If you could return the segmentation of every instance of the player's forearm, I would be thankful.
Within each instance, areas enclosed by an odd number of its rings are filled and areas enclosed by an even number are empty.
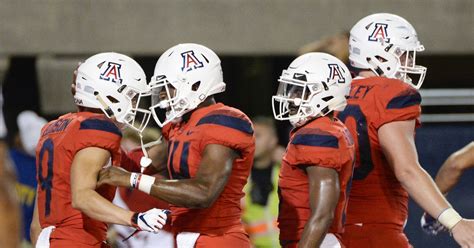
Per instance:
[[[401,172],[396,172],[397,179],[398,179],[404,188],[415,201],[421,207],[428,213],[432,216],[437,217],[444,210],[451,206],[450,205],[438,189],[430,176],[421,166],[417,165],[410,168]]]
[[[38,238],[40,234],[42,229],[41,228],[39,225],[36,225],[32,223],[30,227],[30,236],[31,242],[34,248],[36,245],[36,243]]]
[[[308,221],[305,226],[302,236],[298,245],[299,248],[319,247],[323,241],[327,232],[327,231],[331,224],[333,220],[333,214],[327,213],[326,215],[312,216]]]
[[[131,219],[133,212],[121,208],[113,204],[101,196],[94,190],[87,189],[77,193],[77,195],[73,195],[73,201],[72,203],[73,207],[79,210],[84,213],[88,216],[92,218],[103,222],[123,225],[132,226]]]
[[[206,208],[212,205],[216,198],[215,195],[204,182],[201,182],[197,179],[186,179],[184,180],[155,180],[155,182],[151,189],[150,194],[165,201],[174,205],[189,208]]]
[[[435,178],[435,182],[442,194],[447,194],[458,182],[462,174],[463,170],[456,166],[449,160],[440,168]]]
[[[36,245],[37,240],[41,231],[41,227],[40,225],[38,212],[38,208],[37,203],[38,205],[37,194],[35,198],[35,203],[33,215],[31,224],[30,225],[30,239],[34,248]]]

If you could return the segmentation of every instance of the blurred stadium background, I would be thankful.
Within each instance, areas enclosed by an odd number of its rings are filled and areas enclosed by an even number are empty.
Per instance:
[[[426,51],[419,54],[417,63],[429,67],[422,89],[423,100],[423,125],[417,132],[416,141],[421,162],[431,175],[435,174],[439,167],[449,155],[474,139],[474,33],[472,27],[474,23],[474,1],[470,0],[277,0],[45,0],[0,0],[0,82],[3,82],[4,109],[10,142],[13,134],[17,132],[16,117],[22,110],[31,109],[50,119],[74,109],[70,91],[71,76],[77,62],[97,52],[114,51],[131,55],[142,65],[149,78],[152,74],[155,62],[164,50],[178,43],[192,42],[204,44],[217,52],[222,60],[225,81],[228,87],[226,92],[216,98],[221,101],[241,109],[250,116],[261,115],[271,116],[271,96],[276,90],[276,80],[282,71],[297,54],[299,49],[304,45],[327,36],[347,31],[361,18],[371,13],[388,12],[403,16],[413,24]],[[456,247],[448,234],[432,237],[425,235],[419,227],[420,208],[411,202],[406,232],[415,247]],[[474,170],[466,173],[458,186],[450,193],[449,198],[458,211],[466,217],[474,218]],[[287,141],[288,125],[280,123],[279,128],[282,145]]]

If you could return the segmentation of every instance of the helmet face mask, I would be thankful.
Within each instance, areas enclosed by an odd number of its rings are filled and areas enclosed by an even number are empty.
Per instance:
[[[219,58],[213,51],[208,48],[198,44],[189,43],[187,44],[179,44],[165,51],[156,64],[154,74],[149,84],[151,89],[152,103],[150,110],[157,124],[161,127],[171,122],[173,123],[180,122],[182,116],[198,107],[198,105],[212,95],[225,91],[225,84],[223,81],[222,71]],[[167,112],[164,116],[157,113],[161,110]]]
[[[272,97],[274,118],[278,120],[288,120],[295,127],[301,126],[311,119],[326,115],[332,111],[338,111],[343,110],[347,102],[345,97],[349,95],[350,87],[350,83],[352,79],[346,66],[336,58],[328,54],[320,53],[308,53],[297,58],[292,62],[287,70],[283,70],[282,74],[278,80],[279,84],[277,94]]]
[[[74,96],[76,105],[91,108],[101,109],[107,117],[112,119],[116,122],[127,126],[137,131],[143,131],[149,121],[151,114],[147,108],[140,107],[140,103],[143,97],[149,96],[149,90],[146,84],[146,79],[144,71],[134,60],[127,56],[116,53],[100,53],[89,58],[79,66],[75,84],[75,94]],[[139,112],[142,120],[135,120]]]
[[[349,48],[350,52],[349,59],[353,67],[361,69],[369,69],[377,75],[401,80],[409,84],[418,89],[421,87],[426,73],[426,67],[416,65],[416,53],[424,51],[424,48],[419,41],[415,30],[411,24],[401,17],[391,14],[382,13],[370,15],[362,19],[351,29],[349,43]]]

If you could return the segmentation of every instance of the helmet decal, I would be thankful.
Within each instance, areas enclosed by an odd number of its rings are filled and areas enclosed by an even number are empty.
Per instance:
[[[329,70],[330,68],[330,72],[329,76],[328,81],[333,80],[337,80],[338,83],[345,83],[345,79],[342,74],[341,69],[338,64],[328,64]]]
[[[114,83],[122,84],[121,69],[122,65],[117,63],[112,62],[108,62],[108,66],[107,67],[100,75],[100,79],[113,82]],[[98,65],[99,68],[103,66],[101,65],[104,63],[102,63]]]
[[[369,41],[374,41],[376,42],[381,40],[386,43],[388,43],[390,42],[390,38],[388,38],[387,31],[388,24],[382,23],[375,23],[374,29],[370,36],[368,38]]]
[[[182,67],[181,70],[187,72],[192,70],[194,69],[201,68],[205,65],[195,56],[195,54],[193,50],[191,50],[181,53],[181,54],[183,61]]]

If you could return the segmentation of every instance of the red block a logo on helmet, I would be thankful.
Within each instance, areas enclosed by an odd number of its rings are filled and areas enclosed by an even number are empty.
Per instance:
[[[375,23],[375,27],[374,30],[368,38],[369,41],[382,41],[386,43],[390,42],[390,38],[388,38],[387,31],[388,24],[382,23]]]
[[[100,74],[100,79],[113,82],[114,83],[122,84],[121,71],[121,66],[123,65],[116,63],[112,62],[108,62],[108,64],[104,71]],[[98,64],[99,68],[103,66],[103,62],[102,64]]]
[[[328,82],[331,81],[335,80],[339,83],[345,83],[345,79],[341,71],[341,68],[336,64],[328,64],[328,66],[330,70],[328,81]]]
[[[183,60],[183,64],[182,65],[181,70],[187,72],[194,69],[201,68],[204,66],[202,62],[196,57],[194,51],[190,50],[192,51],[188,51],[181,53],[181,55]]]

